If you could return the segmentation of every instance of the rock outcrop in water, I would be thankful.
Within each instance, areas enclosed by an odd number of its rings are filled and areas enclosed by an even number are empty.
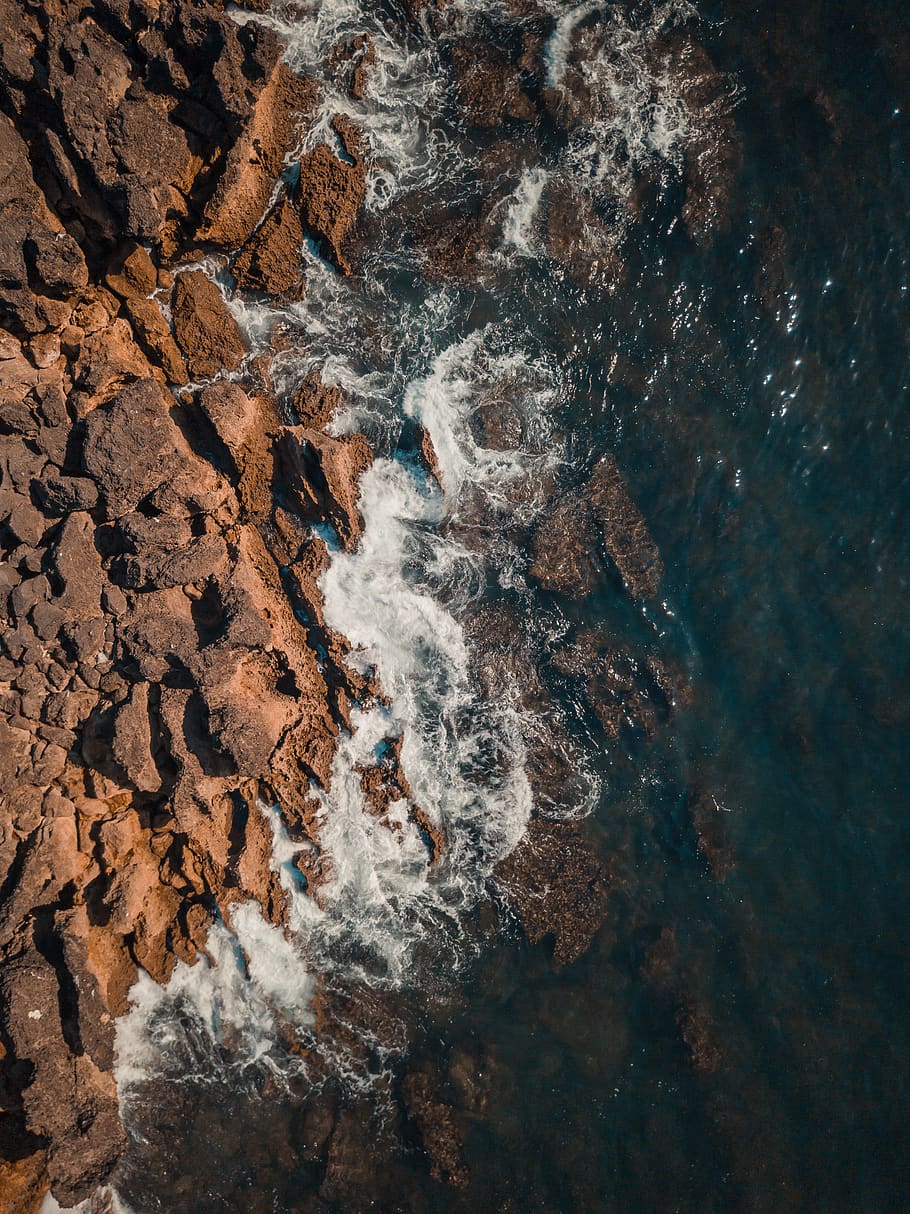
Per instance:
[[[374,457],[364,435],[327,433],[343,395],[314,374],[289,395],[272,392],[267,357],[251,349],[220,282],[288,303],[304,297],[302,247],[306,238],[341,275],[356,272],[369,164],[363,132],[344,114],[334,116],[332,142],[309,145],[294,173],[281,174],[317,101],[315,85],[288,70],[276,35],[262,23],[239,23],[216,2],[31,4],[0,0],[0,264],[0,600],[5,627],[0,645],[0,1209],[34,1209],[49,1186],[65,1206],[89,1196],[110,1174],[125,1146],[113,1077],[115,1025],[140,968],[160,983],[205,949],[209,926],[252,898],[272,924],[285,923],[288,895],[273,865],[269,809],[279,803],[301,878],[314,891],[325,875],[313,789],[327,789],[340,730],[350,727],[352,709],[382,698],[374,678],[347,665],[351,646],[326,625],[319,583],[330,556],[310,524],[326,524],[349,553],[362,537],[357,484]],[[606,552],[633,598],[653,597],[662,575],[659,554],[613,460],[604,460],[578,494],[553,500],[534,537],[532,573],[545,588],[581,598],[592,590]],[[496,870],[532,942],[553,935],[555,963],[569,964],[589,947],[604,917],[611,881],[575,825],[535,818],[523,843]],[[483,24],[454,34],[442,45],[461,115],[471,130],[530,129],[544,115],[567,136],[576,118],[544,94],[542,12],[525,40],[487,38]],[[620,234],[573,188],[553,184],[548,194],[547,249],[573,275],[618,274]],[[459,1187],[469,1179],[457,1115],[434,1076],[416,1071],[402,1082],[402,1106],[435,1176]],[[499,233],[501,196],[484,201],[462,225],[422,235],[427,276],[475,282]],[[401,738],[388,737],[376,765],[359,770],[365,804],[392,830],[401,804],[434,863],[445,853],[446,835],[418,805],[400,764]],[[618,655],[597,651],[599,685],[588,696],[608,733],[621,719],[647,728],[647,698]],[[347,1195],[366,1133],[350,1109],[328,1118],[312,1150],[325,1161],[323,1195]],[[693,136],[685,219],[693,231],[707,231],[722,209],[725,179]],[[330,70],[355,101],[369,92],[377,48],[361,35],[335,53]],[[694,106],[715,107],[721,87],[708,62],[674,50]],[[507,411],[497,405],[475,419],[490,449],[515,447]],[[445,3],[412,2],[409,18],[446,30]],[[426,430],[418,441],[430,477],[443,478]],[[717,870],[720,854],[694,808],[702,850]],[[563,769],[538,757],[537,779],[558,783]],[[689,1012],[680,1030],[697,1053],[699,1018]],[[673,678],[651,669],[651,680],[671,703]]]

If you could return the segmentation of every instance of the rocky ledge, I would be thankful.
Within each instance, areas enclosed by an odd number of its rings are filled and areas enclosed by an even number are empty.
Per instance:
[[[276,36],[259,24],[240,24],[212,3],[33,5],[2,0],[0,63],[0,263],[0,607],[4,620],[0,661],[0,1209],[33,1210],[49,1187],[64,1206],[87,1197],[110,1171],[125,1146],[113,1076],[114,1024],[140,967],[165,982],[179,959],[192,964],[213,919],[250,897],[278,924],[286,912],[284,895],[270,866],[271,832],[257,805],[281,803],[286,826],[301,841],[313,835],[305,878],[318,885],[319,856],[310,787],[327,785],[337,736],[354,702],[367,703],[379,690],[344,664],[347,644],[324,625],[317,580],[329,557],[309,524],[327,518],[347,546],[358,537],[357,479],[373,457],[363,436],[332,437],[324,431],[341,398],[312,378],[289,399],[273,394],[266,360],[253,358],[218,285],[191,262],[205,254],[232,255],[236,280],[247,289],[300,297],[300,247],[307,232],[341,270],[364,190],[364,164],[320,145],[303,160],[296,186],[273,199],[277,182],[317,96],[314,84],[288,71]],[[370,63],[358,47],[357,86]]]

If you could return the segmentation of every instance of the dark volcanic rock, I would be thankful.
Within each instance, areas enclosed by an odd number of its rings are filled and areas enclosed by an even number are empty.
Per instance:
[[[484,39],[477,38],[454,43],[450,51],[450,59],[460,104],[460,111],[470,125],[493,128],[500,126],[504,118],[533,123],[536,114],[534,105],[521,83],[517,66],[510,61],[509,57]]]
[[[593,588],[596,570],[592,556],[593,515],[589,503],[580,495],[570,494],[549,511],[538,526],[532,541],[532,561],[530,572],[543,588],[579,598],[587,596]]]
[[[415,1072],[408,1075],[403,1082],[403,1094],[408,1114],[418,1129],[423,1148],[430,1161],[431,1174],[435,1179],[460,1187],[466,1187],[471,1179],[464,1156],[462,1135],[453,1107],[440,1096],[437,1083],[431,1074],[424,1072]]]
[[[236,322],[227,307],[216,285],[201,270],[179,274],[175,283],[172,307],[175,334],[192,377],[200,379],[213,377],[222,369],[235,370],[246,352],[246,346]]]

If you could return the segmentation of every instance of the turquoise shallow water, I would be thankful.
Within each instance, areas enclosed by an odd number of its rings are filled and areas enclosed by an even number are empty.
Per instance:
[[[571,682],[543,654],[540,671],[603,783],[586,831],[623,883],[590,953],[558,972],[547,943],[531,947],[512,929],[490,940],[456,1001],[417,1015],[414,1054],[444,1068],[465,1051],[483,1064],[486,1110],[466,1121],[471,1187],[457,1192],[432,1181],[418,1152],[404,1158],[409,1194],[386,1208],[450,1211],[809,1212],[880,1214],[907,1210],[910,1031],[906,925],[910,884],[907,600],[910,467],[907,454],[910,164],[910,17],[900,4],[762,4],[704,7],[702,35],[718,67],[735,78],[742,159],[724,230],[708,249],[693,244],[677,222],[679,182],[651,188],[625,248],[627,275],[616,293],[582,292],[533,267],[496,302],[501,323],[518,310],[542,348],[555,351],[570,387],[559,409],[580,482],[592,458],[613,450],[665,559],[661,604],[642,612],[607,578],[583,604],[538,592],[534,612],[608,630],[621,646],[671,657],[687,672],[694,699],[649,739],[628,731],[610,740]],[[121,1191],[138,1209],[255,1210],[368,1209],[369,1196],[332,1206],[310,1196],[323,1176],[291,1104],[183,1084],[141,1125]],[[734,867],[718,881],[698,849],[690,804],[698,790],[713,803]],[[705,1030],[701,1069],[680,1027],[687,1015]]]

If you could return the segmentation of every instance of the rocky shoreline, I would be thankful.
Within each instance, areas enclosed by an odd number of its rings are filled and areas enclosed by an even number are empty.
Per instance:
[[[277,35],[257,21],[240,23],[214,3],[101,0],[90,8],[2,0],[0,63],[0,263],[0,590],[5,620],[0,667],[0,1210],[35,1210],[48,1187],[65,1207],[87,1198],[109,1176],[126,1146],[113,1076],[114,1029],[140,968],[163,984],[179,961],[194,964],[215,918],[230,924],[233,907],[252,898],[270,923],[284,925],[288,901],[272,862],[272,832],[260,805],[276,806],[298,853],[297,868],[315,898],[325,873],[312,787],[328,789],[339,734],[350,729],[352,708],[383,700],[377,680],[346,663],[351,646],[325,622],[319,583],[330,554],[312,524],[327,522],[346,551],[361,538],[357,483],[374,456],[364,435],[328,432],[343,395],[312,374],[291,393],[275,391],[267,354],[250,349],[218,283],[195,263],[228,256],[236,289],[292,302],[305,292],[299,249],[307,238],[342,276],[355,268],[368,162],[361,131],[342,113],[332,121],[337,146],[319,143],[284,171],[318,99],[315,83],[288,70]],[[604,915],[610,881],[574,826],[539,822],[499,873],[532,940],[555,934],[557,962],[569,962],[586,948]],[[541,84],[542,34],[533,32],[509,55],[462,37],[449,54],[469,123],[528,122],[540,111],[570,127],[579,117]],[[662,572],[657,551],[611,457],[597,465],[582,495],[582,513],[633,598],[654,596]],[[597,564],[573,499],[556,497],[534,535],[532,572],[544,589],[582,598]],[[606,681],[591,694],[606,724],[641,723],[673,706],[677,689],[664,667],[630,679],[600,650],[576,668],[603,667]],[[450,1108],[425,1073],[405,1080],[403,1102],[438,1175],[458,1185],[467,1180]],[[400,739],[390,739],[380,765],[362,770],[363,797],[378,817],[403,800],[436,862],[445,851],[445,836],[415,801],[400,761]],[[336,48],[330,68],[355,98],[362,97],[376,53],[364,35]],[[477,239],[426,247],[427,272],[469,275],[487,215],[470,224]],[[684,216],[699,236],[722,192],[693,143],[695,172]],[[592,270],[586,252],[563,248],[558,205],[550,214],[550,245],[582,278]],[[439,477],[428,433],[418,439],[427,470]],[[722,844],[711,841],[705,853],[722,866]],[[440,22],[439,4],[420,19]],[[554,774],[538,762],[541,784]]]

